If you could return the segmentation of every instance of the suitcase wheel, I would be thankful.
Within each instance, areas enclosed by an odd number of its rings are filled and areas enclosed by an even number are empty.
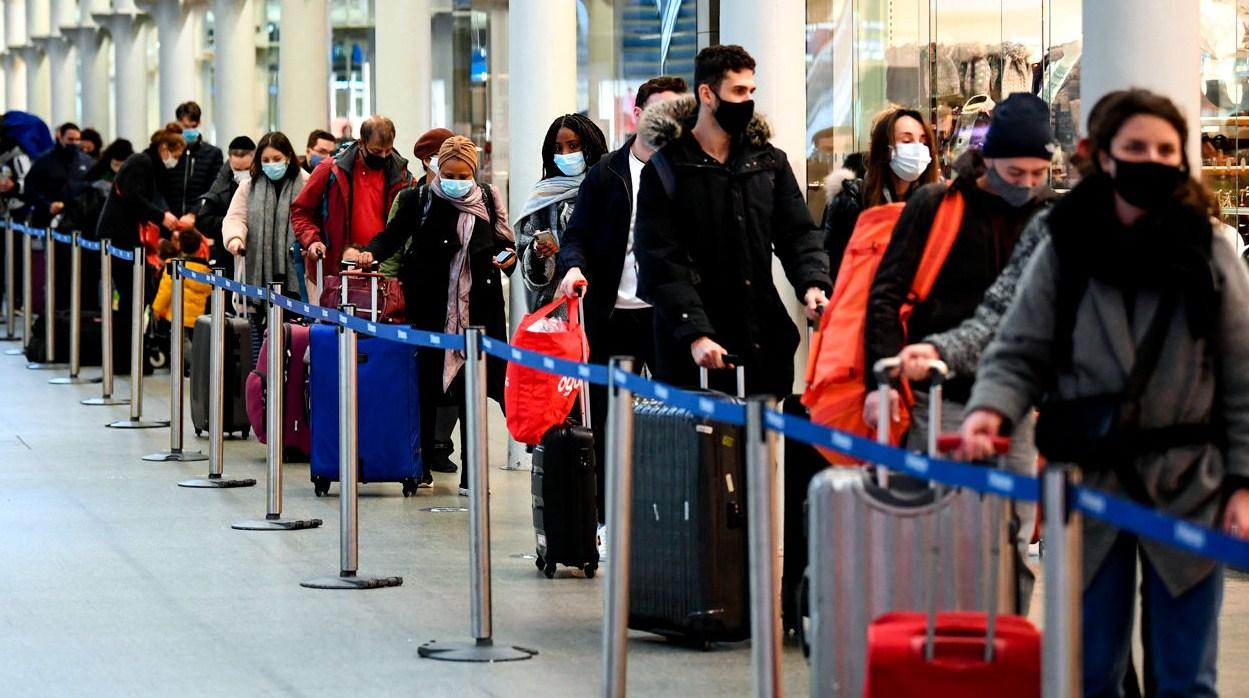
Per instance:
[[[408,478],[401,481],[402,487],[402,493],[405,498],[413,496],[417,494],[417,490],[418,488],[416,480]]]
[[[543,572],[546,578],[550,579],[555,576],[556,568],[556,563],[549,563],[544,567]]]
[[[542,570],[546,567],[545,562],[541,554],[538,553],[535,560],[535,566],[540,570]]]
[[[329,491],[330,483],[329,479],[320,477],[313,477],[312,479],[314,487],[314,492],[315,496],[320,497],[327,495]]]
[[[590,579],[595,577],[598,565],[594,563],[586,564],[583,570],[585,578]]]
[[[201,437],[202,435],[202,430],[198,428],[197,427],[194,431],[196,437]]]

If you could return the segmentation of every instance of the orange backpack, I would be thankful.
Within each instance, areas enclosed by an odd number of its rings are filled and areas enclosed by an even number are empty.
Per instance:
[[[866,392],[865,326],[868,297],[877,271],[905,204],[895,203],[873,207],[862,212],[856,224],[837,275],[833,296],[821,319],[819,331],[813,337],[806,374],[806,390],[801,398],[813,422],[849,433],[871,437],[876,433],[862,418]],[[957,191],[949,190],[939,206],[907,299],[899,311],[899,319],[905,329],[914,307],[926,299],[958,235],[964,213],[964,199]],[[891,427],[890,443],[898,445],[909,426],[909,407],[912,402],[908,386],[903,384],[903,419]],[[850,465],[858,462],[840,453],[821,449],[824,456],[834,465]]]

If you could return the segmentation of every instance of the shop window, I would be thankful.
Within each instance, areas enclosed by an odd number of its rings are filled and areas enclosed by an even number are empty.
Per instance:
[[[1242,238],[1249,239],[1249,2],[1230,0],[1201,0],[1201,151],[1203,179],[1217,195],[1224,222],[1236,227]]]

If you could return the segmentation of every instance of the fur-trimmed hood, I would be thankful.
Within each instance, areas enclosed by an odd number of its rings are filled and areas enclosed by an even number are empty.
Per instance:
[[[829,200],[841,192],[846,183],[857,180],[857,176],[852,170],[843,167],[835,169],[826,176],[824,180],[824,191]]]
[[[692,129],[697,120],[699,104],[694,95],[687,95],[677,99],[667,100],[650,105],[642,114],[638,122],[637,135],[652,149],[657,150],[682,136],[687,130]],[[746,130],[746,136],[750,144],[757,147],[767,145],[772,137],[772,130],[765,116],[756,112]]]

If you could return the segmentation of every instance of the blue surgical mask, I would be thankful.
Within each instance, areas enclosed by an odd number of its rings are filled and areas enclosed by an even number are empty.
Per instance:
[[[316,153],[309,154],[308,161],[310,167],[316,169],[314,168],[327,157]]]
[[[185,140],[188,144],[193,143],[199,139],[200,133],[198,129],[183,129],[183,135]]]
[[[274,181],[282,179],[285,175],[288,169],[288,162],[284,160],[277,162],[262,163],[262,170],[267,177]]]
[[[471,190],[475,183],[472,179],[466,180],[462,180],[440,179],[440,186],[444,194],[448,197],[454,199],[463,199]]]
[[[583,174],[586,169],[586,164],[585,157],[583,152],[578,151],[567,155],[559,154],[554,155],[554,161],[556,165],[563,174],[567,176],[577,176]]]

